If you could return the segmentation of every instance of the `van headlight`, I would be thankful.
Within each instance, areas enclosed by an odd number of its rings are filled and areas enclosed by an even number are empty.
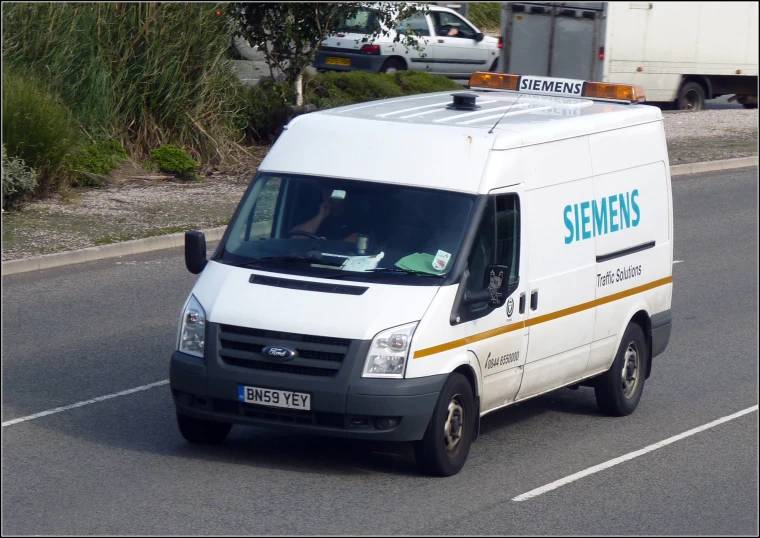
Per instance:
[[[205,337],[206,315],[204,310],[195,297],[191,295],[182,315],[178,348],[182,352],[203,358]]]
[[[366,359],[362,377],[371,378],[403,378],[412,338],[418,322],[389,329],[376,335],[373,340]]]

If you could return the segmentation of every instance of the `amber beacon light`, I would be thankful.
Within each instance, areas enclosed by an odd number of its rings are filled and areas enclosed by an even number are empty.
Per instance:
[[[639,85],[634,85],[581,81],[569,81],[565,79],[553,79],[549,77],[538,77],[509,74],[482,72],[474,72],[470,79],[469,87],[473,89],[496,89],[512,91],[523,91],[527,87],[531,87],[526,84],[529,80],[537,90],[536,79],[545,83],[539,93],[568,96],[572,97],[621,101],[632,103],[644,103],[646,99],[644,88]],[[566,91],[555,89],[547,91],[543,88],[569,88],[574,86],[583,91],[571,94]],[[535,93],[531,91],[527,93]]]

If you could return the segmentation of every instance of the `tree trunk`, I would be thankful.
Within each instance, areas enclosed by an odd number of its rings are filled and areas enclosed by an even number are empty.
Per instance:
[[[303,74],[302,72],[297,75],[295,82],[296,98],[296,106],[303,106]]]

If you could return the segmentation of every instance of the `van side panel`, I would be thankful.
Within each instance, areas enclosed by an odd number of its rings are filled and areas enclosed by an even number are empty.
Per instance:
[[[595,296],[598,301],[613,297],[620,297],[598,305],[593,338],[595,344],[584,375],[588,376],[606,370],[613,361],[622,333],[633,315],[642,309],[650,316],[670,309],[672,266],[671,192],[668,177],[666,148],[661,124],[657,122],[610,132],[595,134],[589,138],[595,174],[593,179],[594,199],[592,206],[592,233],[596,247],[597,265],[595,284]],[[629,148],[641,145],[650,146],[646,151],[632,152]],[[618,170],[611,170],[615,161],[621,163]]]
[[[535,147],[535,155],[523,148],[524,166],[531,172],[526,180],[531,189],[526,192],[524,208],[525,222],[525,236],[528,243],[528,270],[529,285],[526,300],[529,317],[529,340],[524,377],[517,399],[523,399],[562,385],[580,376],[585,369],[593,334],[595,308],[586,308],[576,312],[567,310],[595,301],[595,246],[593,240],[576,237],[574,228],[572,237],[566,225],[568,218],[575,219],[566,209],[594,197],[587,137],[581,137]],[[531,295],[537,291],[538,304],[536,310],[531,310]]]

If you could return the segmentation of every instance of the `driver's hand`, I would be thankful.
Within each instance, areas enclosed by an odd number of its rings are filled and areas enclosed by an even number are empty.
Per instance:
[[[317,215],[317,218],[321,221],[319,222],[323,221],[329,216],[330,212],[330,207],[329,203],[323,202],[320,206],[319,211]]]

